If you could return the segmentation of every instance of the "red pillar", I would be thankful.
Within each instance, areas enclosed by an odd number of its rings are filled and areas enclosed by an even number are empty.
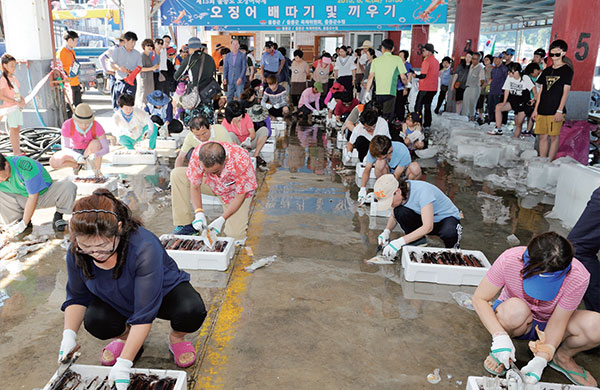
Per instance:
[[[411,49],[410,54],[410,61],[411,65],[415,68],[420,68],[422,64],[423,60],[423,56],[422,49],[425,44],[428,43],[429,25],[413,25],[412,28]]]
[[[567,104],[567,115],[569,119],[587,119],[589,103],[595,70],[595,66],[600,40],[600,24],[597,19],[600,14],[600,2],[585,0],[555,0],[554,15],[551,36],[551,41],[558,39],[564,40],[568,45],[567,57],[572,60],[574,71],[574,76]]]
[[[478,43],[482,10],[483,0],[456,0],[456,15],[454,29],[454,39],[452,56],[455,62],[455,67],[459,63],[461,58],[468,50],[476,51],[478,47]]]
[[[394,43],[395,48],[395,52],[398,52],[400,49],[400,45],[402,33],[402,31],[388,31],[388,39],[391,39]]]

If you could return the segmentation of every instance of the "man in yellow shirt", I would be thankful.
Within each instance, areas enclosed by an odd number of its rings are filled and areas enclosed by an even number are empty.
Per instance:
[[[79,78],[79,71],[80,65],[76,58],[74,49],[77,45],[78,41],[78,34],[74,31],[69,30],[64,33],[63,37],[65,44],[57,53],[57,58],[62,65],[62,67],[67,76],[67,81],[70,88],[66,89],[73,107],[75,107],[82,102],[82,96]]]

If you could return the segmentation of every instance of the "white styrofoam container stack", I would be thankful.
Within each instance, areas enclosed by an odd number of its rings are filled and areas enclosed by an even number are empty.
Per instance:
[[[405,246],[402,249],[402,266],[404,269],[404,276],[407,281],[416,281],[429,282],[441,284],[478,286],[487,271],[491,266],[485,255],[481,251],[463,250],[459,250],[444,248]],[[409,253],[415,252],[419,259],[419,255],[425,252],[458,252],[462,254],[469,254],[475,256],[485,267],[456,266],[412,262],[409,257]]]
[[[180,268],[194,270],[207,270],[226,271],[229,265],[229,263],[235,252],[234,239],[229,237],[219,237],[217,241],[227,241],[227,245],[222,253],[212,252],[187,251],[175,250],[167,250],[167,252],[175,261]],[[174,238],[188,239],[200,241],[204,241],[200,236],[194,236],[167,234],[160,236],[160,240]]]
[[[281,137],[285,135],[286,126],[286,122],[284,121],[273,121],[271,124],[271,136],[274,137]]]
[[[352,150],[352,152],[348,152],[347,148],[344,147],[342,150],[343,150],[342,155],[342,161],[345,166],[352,166],[352,167],[357,165],[359,161],[358,151],[355,149]]]
[[[274,160],[275,150],[275,141],[271,139],[268,139],[265,144],[261,150],[260,155],[266,162],[270,162]]]
[[[137,374],[155,375],[161,378],[171,377],[177,379],[174,390],[187,390],[187,375],[185,371],[175,370],[154,369],[132,368],[132,374]],[[106,378],[109,374],[112,367],[75,364],[70,367],[70,370],[81,375],[82,379],[87,380],[93,379],[95,377],[99,377],[102,379]],[[53,381],[58,377],[56,372],[43,389],[44,390],[49,390]]]
[[[106,177],[107,181],[103,183],[90,183],[75,181],[76,178],[83,178],[94,177],[92,176],[69,176],[66,180],[73,182],[77,187],[77,195],[83,195],[85,196],[90,195],[97,189],[101,188],[105,188],[112,192],[117,189],[119,179],[118,176],[114,176]]]
[[[534,385],[531,384],[527,385],[527,390],[561,390],[565,389],[572,390],[593,390],[598,388],[594,387],[571,385],[558,384],[552,383],[543,382],[539,382]],[[483,385],[484,377],[474,376],[469,376],[467,379],[467,385],[466,390],[477,390],[481,389]],[[503,385],[507,384],[505,379],[499,379]]]
[[[168,138],[161,137],[157,137],[156,144],[156,149],[176,150],[178,148],[182,145],[184,139],[177,137],[166,137]],[[145,139],[140,142],[141,148],[145,149],[149,149],[149,139]]]
[[[337,148],[340,149],[344,149],[344,148],[347,144],[347,142],[342,131],[341,130],[337,132],[336,145]]]
[[[119,150],[113,154],[112,159],[113,165],[152,165],[156,164],[157,160],[157,153],[155,150],[151,150],[142,152],[134,150]]]
[[[356,168],[355,181],[356,185],[360,188],[362,184],[362,178],[366,165],[364,162],[356,164]],[[376,179],[375,174],[375,170],[371,168],[369,178],[366,188],[371,190],[374,186]]]
[[[386,210],[378,210],[377,208],[378,202],[374,201],[370,203],[370,211],[369,215],[375,217],[383,217],[388,218],[392,214],[393,208],[390,208]]]

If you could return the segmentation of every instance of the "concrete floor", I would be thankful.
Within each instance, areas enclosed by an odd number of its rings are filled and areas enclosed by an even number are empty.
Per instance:
[[[333,150],[322,128],[293,128],[278,143],[274,161],[266,174],[259,174],[260,188],[256,197],[247,244],[255,255],[240,249],[227,272],[192,271],[192,282],[204,298],[210,313],[200,331],[190,337],[198,348],[198,364],[188,369],[189,389],[425,389],[464,389],[468,375],[484,375],[482,364],[492,340],[473,312],[456,305],[449,294],[454,291],[472,292],[474,287],[405,282],[400,265],[366,265],[362,260],[372,257],[386,219],[371,217],[356,209],[354,176],[341,176],[334,170],[340,166],[339,152]],[[62,327],[62,314],[59,309],[64,297],[65,281],[64,251],[54,239],[45,251],[31,257],[30,267],[14,280],[0,274],[0,285],[10,297],[0,309],[0,389],[42,388],[55,369]],[[526,206],[510,192],[494,191],[470,179],[467,170],[432,160],[423,162],[426,179],[446,192],[465,214],[463,248],[482,250],[492,262],[507,246],[506,237],[513,232],[525,244],[536,232],[559,228],[542,217],[551,207],[543,204]],[[132,174],[128,177],[139,199],[137,210],[147,217],[145,223],[157,236],[172,230],[170,204],[164,194],[157,194],[148,207],[147,191],[153,187],[145,174]],[[169,323],[157,319],[136,367],[176,369],[165,342]],[[96,365],[103,343],[81,330],[78,337],[83,353],[79,363]],[[581,353],[577,360],[596,377],[600,377],[600,360],[597,353]],[[256,259],[277,254],[277,260],[270,266],[250,274],[242,269]],[[518,365],[525,365],[531,356],[524,342],[516,342]],[[440,367],[443,380],[436,386],[428,384],[425,375]],[[544,373],[543,381],[567,383],[565,378],[548,368]],[[91,100],[102,116],[107,116],[106,99]],[[34,222],[42,223],[53,214],[43,209]],[[499,197],[495,200],[481,196],[481,192]],[[438,247],[440,242],[433,238],[430,245]],[[166,185],[158,174],[158,187]],[[209,217],[218,215],[215,209]]]

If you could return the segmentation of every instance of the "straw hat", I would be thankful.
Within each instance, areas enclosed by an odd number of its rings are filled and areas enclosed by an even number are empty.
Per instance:
[[[88,104],[84,103],[80,103],[80,104],[76,106],[73,116],[79,123],[87,125],[94,121],[94,114],[92,110]]]

